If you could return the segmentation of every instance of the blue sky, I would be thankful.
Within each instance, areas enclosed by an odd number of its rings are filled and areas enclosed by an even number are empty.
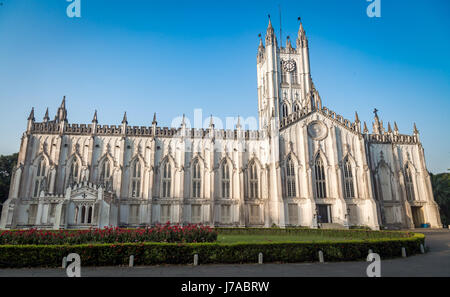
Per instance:
[[[309,39],[312,77],[321,95],[324,105],[352,120],[356,109],[371,128],[374,106],[384,123],[397,121],[401,133],[412,133],[413,122],[417,123],[425,150],[428,167],[434,173],[446,171],[450,166],[449,112],[450,108],[450,0],[381,0],[381,18],[369,18],[366,14],[367,0],[237,1],[155,1],[81,0],[81,18],[67,18],[66,8],[69,3],[64,0],[0,0],[0,154],[17,152],[31,107],[36,107],[36,120],[41,120],[47,106],[52,119],[63,95],[67,95],[68,121],[76,123],[89,123],[96,108],[100,124],[119,124],[126,110],[130,125],[151,125],[153,113],[157,112],[159,125],[169,126],[173,118],[184,113],[192,119],[194,108],[202,108],[204,117],[211,115],[223,118],[240,115],[244,117],[257,116],[256,68],[257,33],[266,33],[267,14],[271,14],[277,36],[279,32],[279,4],[282,9],[283,40],[287,35],[295,37],[298,28],[297,17],[301,16]]]

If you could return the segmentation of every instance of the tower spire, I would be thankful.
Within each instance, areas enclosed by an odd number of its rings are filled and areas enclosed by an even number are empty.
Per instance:
[[[269,13],[268,18],[269,16],[269,22],[268,27],[266,33],[265,40],[266,38],[266,46],[275,44],[275,36],[273,27],[271,22],[270,15]]]
[[[297,48],[300,48],[307,47],[308,43],[305,31],[303,27],[302,22],[300,17],[298,17],[299,24],[299,28],[297,36]]]

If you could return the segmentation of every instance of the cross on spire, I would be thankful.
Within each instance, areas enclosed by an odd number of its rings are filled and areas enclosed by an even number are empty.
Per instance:
[[[378,110],[378,109],[374,108],[373,114],[374,113],[377,118],[378,116],[377,114]]]

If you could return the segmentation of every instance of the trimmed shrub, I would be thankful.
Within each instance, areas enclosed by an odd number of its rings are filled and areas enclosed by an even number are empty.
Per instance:
[[[60,245],[0,245],[0,267],[60,267],[63,258],[70,253],[76,253],[81,256],[81,266],[128,265],[129,255],[134,255],[135,265],[176,264],[187,264],[192,263],[194,254],[199,254],[199,263],[203,264],[212,263],[256,263],[260,252],[264,254],[264,262],[309,262],[318,261],[318,251],[322,250],[326,261],[342,261],[365,260],[370,249],[379,254],[382,259],[401,256],[401,248],[405,247],[408,255],[420,253],[420,244],[424,243],[424,234],[406,233],[410,235],[403,237],[361,239],[338,242],[327,242],[309,243],[299,242],[257,243],[247,244],[243,243],[233,244],[211,243],[159,243],[153,242],[135,243],[99,244]]]

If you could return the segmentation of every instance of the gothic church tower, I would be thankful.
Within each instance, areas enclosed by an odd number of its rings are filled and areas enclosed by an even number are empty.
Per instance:
[[[310,91],[313,89],[310,72],[310,67],[308,41],[301,22],[298,32],[295,49],[292,45],[288,36],[285,47],[279,47],[277,41],[270,18],[265,38],[265,46],[261,38],[258,49],[257,58],[257,74],[259,124],[261,129],[268,127],[271,116],[276,118],[276,123],[279,123],[279,119],[284,117],[291,113],[301,109],[311,107],[313,103],[308,101]]]

